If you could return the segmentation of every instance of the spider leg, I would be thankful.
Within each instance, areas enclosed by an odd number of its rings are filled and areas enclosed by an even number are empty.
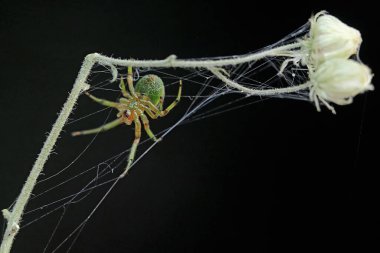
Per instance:
[[[138,144],[139,144],[141,136],[141,123],[138,116],[136,112],[133,112],[134,117],[135,129],[135,138],[134,140],[129,154],[127,166],[125,170],[120,176],[120,178],[123,178],[127,174],[130,169],[132,164],[133,164],[134,159]]]
[[[152,114],[155,114],[155,118],[156,118],[161,115],[161,110],[159,110],[149,99],[147,100],[140,100],[141,104],[142,104],[146,107],[144,108],[145,110],[149,109]]]
[[[137,97],[137,96],[134,89],[133,84],[133,72],[132,67],[128,67],[127,78],[128,87],[133,97]]]
[[[177,98],[163,111],[161,111],[161,117],[166,116],[170,111],[171,110],[179,103],[181,97],[182,89],[182,80],[179,81],[179,86]]]
[[[149,121],[146,115],[142,114],[141,113],[140,117],[143,123],[144,128],[146,132],[150,138],[157,142],[158,140],[153,133],[150,128]]]
[[[121,119],[119,118],[106,124],[100,127],[92,129],[79,131],[73,132],[72,131],[72,136],[86,135],[91,134],[95,134],[101,132],[107,131],[123,123]]]
[[[161,96],[158,104],[158,107],[153,104],[150,100],[148,96],[144,95],[141,97],[143,98],[139,100],[143,102],[144,102],[151,108],[157,109],[156,112],[157,110],[157,115],[160,116],[160,112],[163,110],[163,106],[164,98],[162,97]]]
[[[158,111],[157,112],[153,112],[146,104],[142,103],[140,104],[141,110],[142,108],[144,112],[145,111],[152,119],[157,119],[159,115],[160,115],[158,110],[156,109],[158,108],[154,108]]]
[[[158,106],[158,108],[161,112],[163,109],[163,107],[164,99],[165,98],[161,97],[160,98]]]
[[[94,96],[87,92],[85,94],[90,97],[90,98],[96,102],[105,106],[110,107],[116,108],[118,107],[118,103],[110,101],[103,99],[98,98]]]
[[[120,81],[119,87],[121,91],[123,96],[127,98],[132,98],[132,97],[126,89],[126,88],[123,78],[121,78]]]
[[[140,110],[144,111],[145,112],[153,119],[157,119],[160,115],[160,111],[150,102],[150,106],[148,103],[150,101],[144,100],[140,100],[140,102],[141,102],[139,106]]]

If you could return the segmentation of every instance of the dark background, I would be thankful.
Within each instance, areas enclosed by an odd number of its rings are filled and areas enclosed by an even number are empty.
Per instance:
[[[178,128],[161,143],[137,166],[126,181],[120,183],[86,226],[71,252],[219,252],[223,250],[231,252],[276,252],[287,250],[294,252],[308,252],[315,249],[342,252],[350,250],[365,252],[371,249],[378,252],[379,222],[377,205],[378,199],[378,125],[375,121],[378,116],[377,96],[376,91],[355,98],[353,105],[337,108],[337,116],[325,110],[319,114],[310,103],[290,100],[273,99]],[[277,3],[273,1],[253,2],[250,7],[246,1],[93,1],[89,2],[51,1],[0,1],[0,116],[1,120],[0,185],[0,208],[6,208],[16,197],[73,83],[86,54],[96,52],[123,58],[160,59],[174,53],[182,58],[243,54],[275,42],[305,23],[311,14],[324,9],[362,32],[363,41],[360,58],[378,74],[378,35],[376,7],[362,1],[310,1]],[[39,221],[40,227],[47,227],[46,231],[30,228],[21,230],[12,252],[41,252],[54,223]],[[65,224],[69,232],[78,221],[74,219],[73,224]],[[376,76],[372,82],[377,86]]]

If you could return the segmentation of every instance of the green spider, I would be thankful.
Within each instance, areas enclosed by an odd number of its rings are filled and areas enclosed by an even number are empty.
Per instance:
[[[98,98],[86,92],[85,94],[96,102],[108,107],[116,108],[118,110],[117,119],[97,128],[86,130],[73,132],[72,136],[92,134],[107,131],[119,125],[124,123],[127,125],[135,124],[135,137],[129,154],[127,167],[121,177],[125,176],[133,163],[137,147],[140,141],[141,133],[141,120],[145,130],[149,137],[155,141],[159,141],[150,129],[148,117],[144,114],[148,114],[153,119],[166,116],[178,103],[180,101],[182,89],[182,80],[179,81],[179,86],[177,98],[163,111],[163,105],[165,94],[165,88],[162,80],[160,77],[151,74],[144,76],[137,81],[135,88],[133,85],[133,74],[132,67],[128,67],[127,81],[129,90],[129,93],[125,86],[123,79],[121,78],[119,87],[123,96],[118,102],[109,101],[107,100]]]

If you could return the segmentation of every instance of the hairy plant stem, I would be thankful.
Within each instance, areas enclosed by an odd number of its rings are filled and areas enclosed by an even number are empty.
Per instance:
[[[7,225],[0,248],[0,253],[6,253],[10,252],[14,239],[18,232],[23,213],[38,178],[48,158],[51,153],[63,127],[72,111],[81,92],[88,87],[86,80],[94,63],[93,55],[89,55],[85,59],[82,65],[81,69],[75,82],[72,90],[49,134],[40,153],[37,158],[25,183],[12,209],[13,210],[3,210],[4,217],[7,221]]]

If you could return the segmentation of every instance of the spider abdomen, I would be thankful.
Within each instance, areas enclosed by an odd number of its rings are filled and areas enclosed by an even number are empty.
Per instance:
[[[142,95],[146,95],[151,101],[154,105],[158,104],[161,98],[163,99],[165,95],[165,89],[164,84],[161,78],[156,75],[150,74],[144,76],[138,80],[135,87],[135,91]]]

